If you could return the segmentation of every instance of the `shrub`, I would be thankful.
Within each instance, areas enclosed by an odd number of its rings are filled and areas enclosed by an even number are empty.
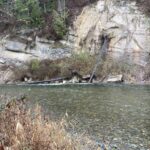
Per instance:
[[[4,5],[4,0],[0,0],[0,7]]]
[[[36,59],[35,59],[31,61],[29,66],[31,70],[31,71],[35,71],[39,69],[40,65],[40,61]]]
[[[57,3],[57,1],[55,0],[50,0],[42,1],[44,0],[39,0],[40,4],[40,8],[41,7],[43,12],[46,13],[51,12],[56,9]]]
[[[86,75],[91,73],[92,71],[92,67],[94,66],[95,60],[94,61],[95,57],[93,56],[88,55],[90,54],[83,53],[85,54],[79,53],[81,54],[73,54],[72,57],[63,59],[58,62],[58,64],[60,68],[61,71],[59,72],[61,73],[60,76],[70,77],[72,73],[72,71],[76,71],[81,75]]]
[[[42,23],[42,12],[40,7],[39,4],[38,0],[25,0],[27,1],[16,0],[15,5],[15,10],[17,18],[22,20],[27,21],[25,22],[33,26],[40,26]]]
[[[65,11],[61,13],[56,12],[58,11],[53,10],[53,25],[52,23],[53,29],[54,29],[56,34],[58,37],[58,38],[62,39],[64,36],[65,35],[66,35],[67,30],[66,21],[67,17],[68,19],[68,13],[69,12]]]

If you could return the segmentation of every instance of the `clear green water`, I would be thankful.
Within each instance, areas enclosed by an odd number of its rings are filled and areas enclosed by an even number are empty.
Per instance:
[[[83,132],[91,136],[91,138],[100,142],[104,140],[116,145],[120,150],[146,150],[150,149],[150,86],[139,86],[117,85],[95,85],[83,86],[75,85],[73,86],[70,85],[66,86],[0,86],[0,95],[5,94],[12,96],[16,96],[18,95],[25,94],[29,97],[31,104],[40,103],[46,111],[46,113],[51,114],[56,118],[60,118],[64,116],[67,110],[69,116],[68,120],[73,123],[75,128],[74,131],[76,132],[83,133]]]

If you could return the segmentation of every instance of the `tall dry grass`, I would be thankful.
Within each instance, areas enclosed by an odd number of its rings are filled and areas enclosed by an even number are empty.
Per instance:
[[[65,121],[63,120],[59,122],[55,122],[51,121],[41,113],[41,109],[38,105],[35,110],[32,111],[28,109],[26,109],[25,104],[24,106],[22,102],[15,101],[11,101],[11,102],[7,104],[5,109],[4,110],[0,112],[0,150],[75,150],[80,149],[78,145],[79,145],[78,142],[73,139],[65,130]]]
[[[27,108],[27,106],[25,102],[26,101],[25,97],[24,97],[17,100],[13,100],[8,102],[5,106],[5,108],[0,109],[0,150],[101,150],[100,146],[94,141],[89,138],[88,136],[76,134],[74,135],[67,132],[66,129],[68,126],[64,118],[60,121],[52,121],[42,113],[42,110],[40,106],[34,107],[36,108],[31,111],[31,110]]]

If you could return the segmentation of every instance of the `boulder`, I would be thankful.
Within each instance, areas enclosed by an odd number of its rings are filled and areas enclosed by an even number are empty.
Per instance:
[[[34,32],[38,29],[24,29],[19,31],[18,30],[17,34],[25,36],[29,36],[33,34],[34,34]]]
[[[0,84],[3,84],[13,82],[14,76],[14,72],[9,68],[3,71],[0,71]]]
[[[120,74],[120,75],[109,76],[107,80],[107,83],[119,83],[123,82],[123,75]]]
[[[2,58],[0,58],[0,64],[5,64],[7,62]]]
[[[80,83],[81,82],[80,78],[79,78],[76,76],[74,76],[70,81],[70,83]]]
[[[6,50],[14,52],[24,52],[26,48],[27,45],[18,41],[8,41],[10,40],[6,41],[6,42],[5,46]]]

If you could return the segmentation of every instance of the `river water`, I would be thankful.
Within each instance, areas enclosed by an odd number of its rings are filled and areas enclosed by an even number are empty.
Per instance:
[[[92,139],[97,141],[97,143],[101,143],[103,141],[109,141],[109,144],[117,149],[122,150],[146,150],[150,149],[150,86],[146,86],[134,85],[131,86],[127,85],[65,85],[67,86],[61,85],[63,86],[0,86],[0,95],[9,95],[13,97],[18,95],[25,94],[29,97],[31,104],[39,103],[44,108],[45,112],[53,116],[58,119],[63,117],[67,111],[68,117],[68,121],[72,123],[74,127],[73,132],[82,133],[89,135]]]

